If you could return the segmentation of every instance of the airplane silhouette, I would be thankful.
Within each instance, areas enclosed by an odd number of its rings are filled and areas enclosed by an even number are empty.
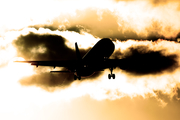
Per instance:
[[[108,78],[111,79],[111,78],[115,79],[115,74],[113,74],[113,69],[114,69],[121,64],[121,59],[109,59],[109,58],[112,54],[114,52],[115,46],[113,42],[108,38],[103,38],[96,43],[91,50],[90,50],[82,57],[81,57],[78,46],[77,42],[76,41],[75,45],[77,60],[70,60],[52,61],[16,61],[14,62],[31,63],[31,65],[35,65],[36,67],[41,66],[53,66],[54,68],[57,67],[63,67],[67,68],[67,71],[50,71],[53,72],[63,72],[74,73],[74,80],[78,79],[81,80],[81,78],[86,77],[88,77],[94,74],[95,72],[102,71],[105,69],[109,68],[110,70],[110,74],[108,74]]]

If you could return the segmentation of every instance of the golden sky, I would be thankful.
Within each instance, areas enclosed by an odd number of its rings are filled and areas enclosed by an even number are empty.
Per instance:
[[[7,0],[5,1],[0,1],[0,92],[0,119],[5,120],[10,120],[14,119],[23,120],[85,120],[163,120],[179,120],[180,101],[180,70],[179,66],[180,60],[179,56],[180,50],[180,2],[176,0],[85,0],[15,0]],[[50,74],[49,72],[54,67],[35,67],[28,64],[15,63],[14,60],[54,60],[75,59],[74,43],[77,41],[81,52],[83,56],[96,42],[103,38],[109,38],[115,43],[115,51],[110,58],[124,59],[126,61],[122,67],[114,70],[116,76],[116,80],[109,80],[107,76],[110,72],[108,69],[101,73],[97,74],[90,78],[74,81],[72,75],[66,74]],[[56,68],[57,71],[63,68]]]

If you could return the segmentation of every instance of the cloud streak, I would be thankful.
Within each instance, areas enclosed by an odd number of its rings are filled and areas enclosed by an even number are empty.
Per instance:
[[[39,34],[34,31],[34,32],[29,31],[29,33],[25,35],[20,35],[17,39],[13,41],[13,44],[16,48],[17,52],[17,56],[20,57],[24,58],[26,60],[41,61],[68,60],[77,60],[75,49],[70,46],[67,45],[68,42],[67,39],[58,34],[53,33],[48,33],[44,32],[47,30],[43,29],[44,33]],[[74,74],[72,73],[66,73],[62,74],[54,73],[50,73],[51,69],[52,71],[53,66],[51,67],[43,67],[35,68],[33,69],[37,72],[34,75],[22,78],[19,82],[23,85],[27,86],[31,86],[34,85],[42,88],[49,91],[53,91],[58,88],[62,88],[67,87],[74,81]],[[88,48],[80,48],[81,57],[82,56],[90,49]],[[94,75],[93,78],[95,78],[100,75],[100,72]],[[67,71],[65,68],[59,69],[62,70]],[[69,35],[71,35],[71,32],[69,32]],[[56,32],[59,33],[61,32]]]
[[[166,2],[159,1],[155,2],[151,1],[128,1],[127,5],[125,1],[115,3],[106,1],[109,7],[103,7],[99,8],[93,7],[88,7],[79,9],[75,7],[66,14],[62,12],[52,15],[47,23],[46,18],[43,23],[41,20],[32,24],[25,24],[30,27],[25,34],[20,32],[24,31],[18,30],[19,35],[13,43],[16,48],[18,57],[22,57],[28,60],[53,60],[76,59],[74,48],[74,44],[77,40],[81,49],[82,56],[100,39],[106,37],[111,38],[116,44],[116,50],[112,57],[115,58],[120,58],[124,60],[124,65],[119,67],[122,69],[114,70],[120,79],[124,74],[128,80],[133,78],[134,76],[137,80],[132,79],[137,82],[141,79],[145,80],[147,76],[151,76],[153,80],[156,76],[163,76],[165,72],[174,77],[167,79],[176,79],[173,84],[180,83],[176,73],[179,69],[179,54],[178,56],[179,48],[178,49],[179,43],[170,41],[176,41],[180,36],[180,30],[178,5],[173,2],[166,1]],[[19,82],[23,85],[35,85],[47,90],[52,91],[59,87],[66,86],[70,87],[74,82],[71,75],[50,74],[49,71],[52,68],[41,68],[34,70],[37,73],[31,76],[22,78]],[[93,78],[96,82],[102,79],[106,81],[109,71],[105,71],[102,75],[97,75],[97,79]],[[124,93],[117,87],[119,94]],[[113,93],[115,89],[109,89],[110,93]],[[152,94],[154,89],[150,87],[150,90]],[[163,88],[157,88],[154,90],[160,90]],[[164,7],[158,5],[163,3]],[[158,41],[158,39],[163,39],[162,41]],[[148,86],[151,83],[147,82]],[[142,40],[148,40],[146,41],[140,41]],[[45,82],[45,78],[48,78]],[[111,94],[106,95],[110,96]],[[174,86],[169,88],[173,88]]]
[[[162,93],[172,94],[172,90],[179,82],[178,76],[177,72],[179,71],[179,57],[178,53],[180,52],[179,43],[160,39],[157,41],[142,41],[132,40],[122,41],[118,40],[114,41],[116,50],[115,51],[111,58],[122,59],[122,63],[119,68],[115,69],[114,72],[116,75],[116,81],[109,81],[107,75],[111,72],[107,70],[103,72],[99,73],[94,77],[85,79],[81,81],[73,81],[73,74],[52,74],[48,72],[53,69],[50,67],[43,67],[33,68],[36,74],[26,77],[21,78],[19,82],[24,86],[36,86],[46,90],[52,92],[59,89],[63,89],[69,91],[76,89],[80,91],[83,89],[83,86],[89,86],[90,91],[79,92],[77,96],[88,94],[92,97],[96,99],[116,99],[120,98],[124,96],[135,96],[140,95],[145,97],[147,93],[153,96],[157,96],[155,91],[166,91]],[[27,60],[47,60],[76,59],[75,52],[71,45],[67,45],[75,43],[64,36],[69,36],[76,32],[68,32],[68,35],[67,34],[63,36],[64,31],[50,31],[47,29],[43,29],[37,30],[33,29],[34,31],[24,35],[20,35],[13,43],[17,50],[18,56],[26,59]],[[87,51],[90,47],[86,47],[79,41],[81,45],[80,49],[83,56]],[[92,90],[92,88],[97,90],[101,96],[96,95]],[[76,33],[80,36],[86,35],[84,31],[84,34]],[[171,86],[167,86],[172,82],[174,84]],[[69,55],[63,55],[65,51]],[[98,88],[93,88],[94,85]],[[156,85],[161,84],[160,87]],[[128,90],[130,87],[130,85],[132,89]],[[85,39],[81,41],[87,41]],[[94,45],[96,42],[94,40]],[[98,89],[102,88],[103,90]],[[86,36],[87,38],[90,36]]]
[[[82,10],[77,10],[74,15],[67,14],[67,15],[62,14],[52,20],[51,24],[41,24],[30,27],[40,28],[41,27],[48,28],[52,30],[69,31],[74,31],[80,33],[83,31],[85,31],[91,34],[96,37],[103,38],[108,38],[124,40],[131,39],[135,39],[139,40],[143,39],[156,41],[156,40],[160,39],[158,38],[176,41],[176,39],[180,37],[179,35],[180,29],[179,30],[180,25],[178,21],[180,20],[179,14],[180,14],[178,10],[173,8],[178,8],[176,1],[169,4],[165,4],[165,7],[159,6],[153,6],[147,1],[129,1],[127,5],[125,1],[121,1],[117,3],[117,6],[113,6],[113,9],[99,9],[90,7]],[[162,11],[168,11],[165,13]]]
[[[164,70],[168,70],[169,72],[173,72],[175,69],[179,67],[177,59],[178,59],[178,56],[175,54],[167,55],[163,55],[163,50],[159,51],[150,50],[147,46],[137,46],[135,45],[128,48],[122,53],[118,51],[116,51],[113,55],[114,58],[119,59],[117,58],[122,59],[122,61],[119,66],[119,68],[128,72],[131,74],[139,75],[148,74],[157,74],[163,72]]]
[[[74,59],[76,58],[74,50],[71,49],[66,46],[65,43],[66,40],[62,36],[56,35],[47,34],[41,35],[36,34],[32,33],[29,34],[24,36],[20,36],[14,43],[16,47],[18,52],[20,55],[21,56],[26,59],[41,60],[57,60],[70,59]]]
[[[10,0],[0,2],[0,13],[1,17],[0,22],[0,90],[1,100],[0,104],[1,108],[0,110],[1,118],[13,118],[24,119],[29,118],[38,119],[40,118],[45,119],[49,118],[58,119],[84,119],[85,117],[78,115],[86,114],[86,117],[94,114],[93,118],[98,119],[106,118],[123,119],[178,119],[179,115],[180,85],[180,70],[179,66],[180,62],[180,42],[180,3],[176,0],[108,0],[93,0],[89,1],[79,0],[36,0],[26,1],[18,0],[14,1]],[[82,56],[99,40],[103,38],[109,38],[115,43],[115,51],[111,58],[122,59],[121,65],[112,71],[116,74],[116,79],[108,79],[109,70],[108,69],[89,78],[73,81],[73,74],[69,74],[49,73],[54,67],[44,67],[38,66],[38,68],[29,64],[17,63],[12,61],[21,60],[57,60],[76,59],[74,48],[74,43],[77,42]],[[66,69],[57,67],[53,70],[64,70]],[[6,117],[10,112],[13,116]],[[70,115],[67,116],[67,110]],[[120,112],[123,114],[115,114]],[[163,114],[166,117],[162,118]]]

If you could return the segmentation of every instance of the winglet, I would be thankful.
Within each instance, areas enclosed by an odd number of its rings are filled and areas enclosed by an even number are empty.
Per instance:
[[[82,58],[80,54],[77,42],[75,43],[76,55],[78,60],[82,60]]]

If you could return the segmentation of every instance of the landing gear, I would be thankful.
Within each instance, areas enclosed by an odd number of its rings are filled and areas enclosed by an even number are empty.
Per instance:
[[[78,80],[81,80],[81,76],[80,77],[79,75]]]
[[[115,74],[112,74],[112,78],[115,79]]]
[[[81,80],[81,76],[78,76],[74,75],[74,80],[79,79],[77,80]]]
[[[111,79],[111,74],[108,74],[108,78]]]
[[[110,68],[111,74],[108,74],[108,79],[111,79],[111,76],[114,80],[115,78],[115,74],[112,74],[113,68]]]
[[[111,76],[114,80],[115,78],[115,74],[108,74],[108,78],[111,79]]]

